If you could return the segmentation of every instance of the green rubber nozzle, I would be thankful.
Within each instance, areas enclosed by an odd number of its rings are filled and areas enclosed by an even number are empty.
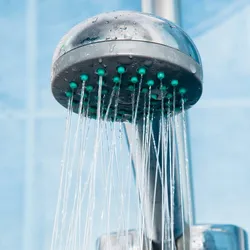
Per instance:
[[[113,78],[113,82],[117,84],[118,83],[120,82],[120,77],[116,76],[114,77]]]
[[[91,92],[92,92],[94,88],[92,87],[94,86],[88,85],[90,86],[86,86],[86,91]]]
[[[105,95],[108,93],[108,90],[104,89],[102,89],[102,94]]]
[[[105,70],[101,68],[98,68],[100,69],[96,69],[98,70],[96,71],[99,76],[104,76],[105,74]]]
[[[73,92],[66,91],[68,92],[65,92],[66,97],[70,98],[70,96],[71,98],[73,94],[71,93]]]
[[[156,94],[151,94],[151,98],[155,100],[157,100],[158,99],[158,95]]]
[[[178,85],[179,84],[178,80],[172,80],[171,83],[172,86],[174,87]]]
[[[77,83],[73,82],[70,82],[69,85],[71,89],[76,89],[77,87]]]
[[[129,85],[127,89],[132,92],[136,89],[135,88],[133,85]]]
[[[180,94],[183,95],[188,91],[184,88],[180,88],[179,91]]]
[[[83,73],[80,77],[81,81],[85,82],[86,81],[88,80],[88,75],[84,74]]]
[[[147,85],[149,86],[153,86],[154,85],[154,81],[153,80],[149,80],[148,82],[147,80]]]
[[[136,83],[138,83],[138,78],[134,76],[133,78],[132,76],[130,81],[135,84]]]
[[[141,75],[145,75],[146,73],[146,69],[142,67],[138,69],[138,73]]]
[[[141,92],[145,94],[146,93],[148,93],[148,89],[147,88],[143,88]]]
[[[172,98],[172,94],[170,93],[168,93],[166,97],[168,98],[166,99],[171,99]]]
[[[120,66],[117,68],[117,72],[120,74],[124,74],[126,70],[123,66]]]
[[[161,92],[162,91],[166,91],[167,89],[167,87],[163,85],[160,87]]]
[[[161,80],[165,78],[165,76],[164,72],[158,72],[157,77],[160,81]]]

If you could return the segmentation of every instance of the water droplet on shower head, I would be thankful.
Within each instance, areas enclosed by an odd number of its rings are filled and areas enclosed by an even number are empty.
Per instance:
[[[190,69],[192,73],[196,73],[196,69],[195,65],[191,64],[190,67]]]
[[[93,21],[91,22],[93,23],[97,22],[98,18],[99,17],[95,17]]]

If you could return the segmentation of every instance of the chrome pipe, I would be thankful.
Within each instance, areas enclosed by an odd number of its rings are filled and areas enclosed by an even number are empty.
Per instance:
[[[247,233],[241,228],[236,226],[230,225],[197,225],[191,227],[191,237],[189,240],[191,245],[190,249],[195,250],[248,250]],[[156,246],[152,246],[150,241],[145,237],[143,240],[143,245],[141,245],[139,233],[135,230],[131,230],[128,232],[124,232],[124,234],[118,233],[114,233],[110,235],[104,235],[100,237],[97,241],[97,250],[122,250],[126,249],[145,250],[156,250],[161,249]],[[180,238],[177,242],[177,250],[183,250],[183,238]]]
[[[132,155],[135,178],[140,198],[142,214],[145,221],[145,235],[151,240],[159,244],[162,242],[162,223],[164,214],[162,212],[162,201],[163,184],[159,173],[162,172],[163,167],[161,160],[163,152],[160,144],[159,143],[159,136],[160,118],[154,118],[152,122],[152,128],[150,132],[152,136],[149,143],[149,152],[145,152],[143,148],[143,125],[142,121],[137,123],[136,127],[129,123],[125,124],[127,138],[130,149]],[[176,174],[175,182],[174,207],[174,234],[176,239],[181,236],[183,232],[181,219],[182,219],[181,203],[180,186],[180,180],[178,174]],[[168,180],[167,181],[167,190],[170,191],[170,183],[169,178],[170,162],[164,171],[167,171]],[[170,198],[169,198],[166,204],[170,213],[171,213]],[[159,148],[159,154],[158,157],[155,151]],[[175,159],[175,168],[177,168],[177,159]],[[156,171],[158,167],[160,171]]]
[[[245,231],[241,228],[233,225],[220,225],[215,224],[211,225],[198,225],[192,226],[191,231],[190,245],[192,250],[223,250],[221,249],[230,250],[248,250],[248,246],[247,235]],[[183,238],[180,238],[177,242],[177,250],[183,250]]]

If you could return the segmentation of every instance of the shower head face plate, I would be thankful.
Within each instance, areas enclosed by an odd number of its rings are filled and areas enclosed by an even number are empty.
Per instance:
[[[106,39],[95,42],[82,44],[75,46],[67,44],[67,49],[64,53],[56,51],[53,63],[52,74],[52,91],[54,96],[59,103],[67,108],[69,96],[73,98],[73,112],[79,113],[82,86],[84,83],[84,93],[82,109],[83,111],[88,109],[87,116],[95,119],[97,115],[98,97],[98,91],[101,77],[102,82],[101,107],[103,114],[108,110],[108,114],[106,118],[112,120],[131,121],[133,116],[134,109],[138,102],[137,118],[140,119],[143,115],[145,107],[149,108],[154,115],[167,111],[171,105],[176,108],[176,112],[181,109],[182,103],[184,101],[184,108],[188,109],[198,101],[202,92],[202,69],[198,54],[196,51],[196,60],[192,57],[179,49],[153,41],[133,40],[134,39],[126,40],[121,38],[113,40]],[[146,19],[156,18],[146,14]],[[99,69],[104,74],[98,74]],[[71,44],[74,39],[71,36]],[[125,18],[128,14],[125,11]],[[137,12],[134,16],[136,20]],[[137,14],[140,16],[145,14]]]

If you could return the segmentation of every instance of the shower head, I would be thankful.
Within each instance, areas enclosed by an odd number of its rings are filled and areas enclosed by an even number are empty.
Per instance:
[[[56,50],[53,58],[52,77],[52,92],[57,101],[64,107],[68,107],[68,99],[72,98],[73,112],[79,113],[80,98],[83,94],[82,109],[88,109],[87,117],[95,118],[97,114],[98,93],[99,85],[103,85],[100,92],[102,109],[110,112],[106,118],[124,121],[131,121],[133,114],[133,98],[139,95],[138,104],[137,118],[142,117],[145,102],[149,103],[152,108],[153,115],[162,112],[162,108],[173,102],[177,113],[183,100],[184,108],[188,109],[198,101],[202,92],[202,67],[199,53],[190,38],[176,25],[164,19],[149,14],[127,11],[119,11],[98,15],[83,22],[73,28],[63,37]],[[118,99],[116,104],[114,96]],[[84,93],[80,90],[84,87]]]

